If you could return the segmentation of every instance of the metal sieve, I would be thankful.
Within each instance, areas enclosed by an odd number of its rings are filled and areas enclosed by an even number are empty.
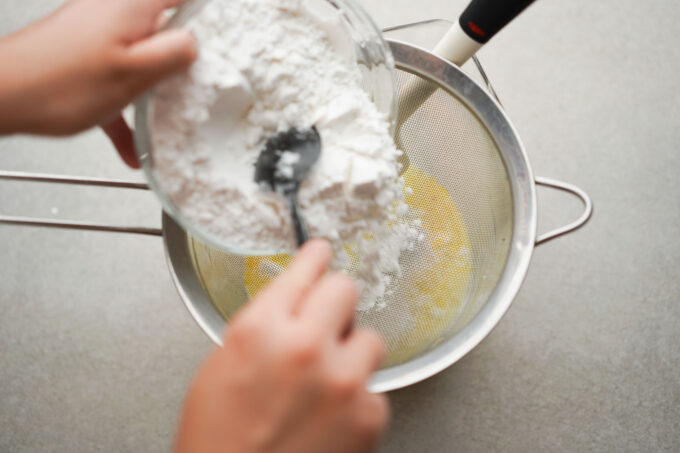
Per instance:
[[[423,380],[454,363],[482,341],[499,321],[515,297],[527,272],[534,246],[576,229],[586,223],[592,211],[590,199],[583,191],[567,184],[541,179],[534,180],[527,158],[517,134],[498,102],[481,86],[455,65],[417,46],[397,41],[388,41],[396,62],[400,103],[416,102],[420,104],[401,126],[398,139],[408,155],[411,164],[404,175],[411,215],[420,220],[424,241],[402,256],[403,276],[393,278],[392,293],[384,309],[358,314],[357,324],[375,329],[387,340],[389,355],[381,370],[375,374],[369,385],[372,391],[389,391]],[[183,301],[202,329],[218,344],[231,316],[264,284],[287,264],[287,256],[246,256],[223,253],[194,239],[169,216],[164,213],[161,230],[115,227],[86,223],[60,222],[2,216],[0,223],[94,229],[163,235],[170,271]],[[536,183],[571,192],[584,202],[585,212],[576,222],[537,238]],[[139,188],[145,186],[132,183],[0,172],[2,178]],[[432,95],[426,100],[404,98],[407,87],[415,77],[431,85]]]
[[[480,86],[456,66],[418,47],[401,42],[389,41],[396,63],[400,103],[416,102],[420,104],[400,128],[398,139],[410,159],[410,168],[403,174],[412,217],[421,220],[425,240],[401,257],[403,276],[394,279],[385,308],[357,313],[357,324],[377,330],[388,344],[388,355],[383,367],[372,379],[370,386],[375,391],[393,390],[427,378],[453,363],[479,343],[498,322],[514,298],[525,276],[536,240],[536,200],[534,179],[518,136],[499,104]],[[225,254],[187,235],[167,216],[164,223],[167,247],[176,283],[194,317],[213,340],[219,343],[225,324],[241,306],[285,266],[290,258],[284,255],[261,257]],[[425,101],[401,97],[416,77],[432,85],[432,95]],[[583,199],[586,209],[582,217],[567,229],[574,229],[586,222],[592,209],[587,195],[575,188],[555,182],[537,181],[572,192]],[[540,237],[538,241],[543,242],[566,232],[562,229]],[[185,269],[191,269],[192,279],[187,281]],[[174,242],[178,239],[184,243],[179,249]],[[177,262],[182,262],[182,272],[177,271]]]

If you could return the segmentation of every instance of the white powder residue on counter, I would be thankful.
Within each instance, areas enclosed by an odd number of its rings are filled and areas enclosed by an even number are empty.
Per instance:
[[[254,164],[268,137],[292,127],[303,129],[315,125],[322,139],[321,157],[300,189],[299,202],[311,236],[327,237],[336,248],[336,265],[352,269],[361,289],[361,310],[382,304],[392,278],[399,275],[399,256],[413,239],[403,215],[408,209],[404,203],[397,159],[399,155],[390,133],[388,121],[361,87],[361,74],[350,47],[339,38],[343,26],[338,17],[321,16],[308,4],[314,0],[212,0],[187,25],[199,41],[200,56],[190,71],[161,85],[156,91],[153,133],[153,160],[162,188],[187,219],[208,232],[244,249],[293,250],[295,243],[288,207],[280,196],[259,186],[254,180]],[[295,156],[281,160],[277,172],[292,171]]]

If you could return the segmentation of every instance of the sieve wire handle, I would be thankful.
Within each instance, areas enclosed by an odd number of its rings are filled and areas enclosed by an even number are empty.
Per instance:
[[[0,215],[0,224],[18,225],[80,230],[101,231],[158,236],[163,236],[162,230],[157,228],[130,226],[120,226],[89,222],[47,219],[30,217]],[[9,171],[0,170],[0,180],[53,183],[60,184],[93,186],[143,190],[150,190],[147,184],[130,181],[97,178],[79,177]]]
[[[579,218],[572,222],[566,225],[542,234],[537,237],[535,244],[537,246],[548,242],[552,240],[572,232],[584,226],[591,218],[593,211],[593,204],[589,195],[584,191],[576,186],[549,178],[537,177],[534,182],[538,185],[563,191],[574,195],[581,200],[584,206],[583,212]]]

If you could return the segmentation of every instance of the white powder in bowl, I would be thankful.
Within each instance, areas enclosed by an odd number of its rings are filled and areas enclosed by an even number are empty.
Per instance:
[[[295,244],[290,217],[284,199],[254,182],[254,164],[268,137],[291,127],[306,128],[315,125],[322,139],[322,155],[298,193],[300,206],[311,236],[327,237],[336,250],[336,266],[351,269],[361,288],[361,310],[380,305],[391,279],[399,274],[399,254],[409,246],[408,225],[401,218],[405,210],[397,160],[399,153],[390,134],[388,121],[361,87],[361,75],[350,46],[345,42],[340,18],[311,8],[315,0],[212,0],[187,25],[199,42],[200,56],[189,72],[161,84],[155,93],[153,127],[153,159],[161,187],[191,223],[231,244],[250,250],[293,251]],[[295,156],[281,160],[277,171],[284,173],[293,167]]]

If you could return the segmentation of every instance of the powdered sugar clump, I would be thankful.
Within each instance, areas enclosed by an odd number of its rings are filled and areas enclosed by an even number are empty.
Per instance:
[[[277,163],[275,174],[275,176],[285,179],[291,179],[294,175],[295,165],[300,161],[300,155],[296,153],[286,151],[282,153]]]
[[[361,74],[350,47],[339,38],[343,27],[338,17],[326,16],[321,20],[309,7],[310,0],[212,0],[187,25],[200,43],[200,56],[190,71],[163,84],[156,90],[153,135],[153,159],[161,187],[188,220],[200,228],[243,249],[279,251],[294,249],[294,235],[286,204],[281,197],[254,182],[254,164],[268,137],[292,127],[303,129],[315,125],[322,139],[321,157],[300,189],[299,202],[311,235],[329,238],[336,249],[337,265],[354,271],[362,290],[361,309],[371,308],[383,298],[392,277],[399,274],[399,254],[409,246],[409,225],[401,218],[408,209],[403,201],[402,184],[398,178],[398,152],[390,135],[388,122],[361,87]],[[295,156],[281,160],[277,172],[286,173],[294,164]]]

